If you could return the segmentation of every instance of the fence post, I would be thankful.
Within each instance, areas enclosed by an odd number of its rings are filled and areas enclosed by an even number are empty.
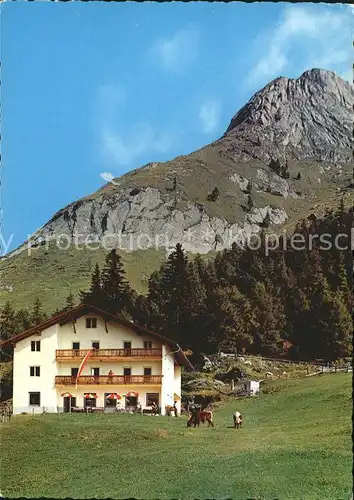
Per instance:
[[[307,374],[309,374],[309,368],[307,364],[306,369]]]
[[[322,374],[324,371],[324,366],[322,365],[321,369],[322,367]]]

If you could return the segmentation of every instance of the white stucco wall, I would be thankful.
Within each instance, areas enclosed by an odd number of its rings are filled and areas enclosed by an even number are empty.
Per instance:
[[[175,381],[174,378],[174,356],[173,352],[170,347],[166,343],[162,347],[162,371],[163,375],[162,379],[161,396],[161,413],[165,415],[165,406],[174,404]]]
[[[13,406],[15,415],[22,412],[32,412],[37,413],[43,411],[43,407],[47,407],[49,411],[56,411],[56,392],[54,383],[57,372],[57,366],[55,358],[55,351],[58,347],[58,336],[57,338],[58,325],[54,325],[37,335],[32,336],[17,343],[14,349],[13,397]],[[29,406],[29,392],[41,392],[41,397],[40,406]],[[41,350],[32,352],[31,349],[31,340],[41,340]],[[30,376],[30,366],[40,366],[40,377]]]
[[[174,392],[181,398],[181,367],[179,366],[175,366],[174,369]],[[181,400],[182,399],[177,399],[177,407],[179,414],[181,410]]]

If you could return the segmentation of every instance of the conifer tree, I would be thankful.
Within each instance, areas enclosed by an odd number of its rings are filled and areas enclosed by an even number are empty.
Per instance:
[[[104,296],[102,290],[101,279],[101,275],[100,268],[98,263],[96,263],[94,271],[91,278],[91,284],[88,292],[82,291],[81,290],[79,294],[81,302],[88,304],[96,305],[96,307],[103,308],[104,304]]]
[[[43,311],[43,308],[41,300],[38,297],[34,302],[30,315],[32,327],[39,324],[46,320],[46,315]]]
[[[20,332],[28,329],[32,326],[31,324],[31,320],[29,312],[25,309],[20,309],[16,312],[15,319],[18,332]]]
[[[74,308],[75,304],[75,298],[72,292],[70,292],[68,296],[66,298],[65,304],[64,311],[69,310],[73,308]]]
[[[15,312],[10,302],[8,300],[1,309],[0,316],[0,338],[2,341],[12,337],[16,334],[16,323]]]
[[[104,302],[104,309],[116,314],[124,312],[130,314],[133,308],[133,295],[131,287],[125,277],[125,271],[120,256],[114,248],[107,255],[105,261],[105,265],[102,271],[101,284],[102,294]]]

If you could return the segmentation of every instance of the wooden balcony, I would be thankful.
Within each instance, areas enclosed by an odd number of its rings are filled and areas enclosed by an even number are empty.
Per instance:
[[[140,375],[123,376],[115,375],[111,376],[105,375],[101,375],[99,376],[80,376],[78,380],[78,385],[160,385],[162,380],[162,375],[148,375],[150,376]],[[68,375],[69,376],[55,376],[55,385],[58,386],[76,385],[76,377]]]
[[[136,349],[94,349],[92,352],[91,360],[109,361],[130,360],[143,360],[147,359],[152,360],[162,360],[162,348],[150,349],[138,348]],[[89,351],[89,350],[58,349],[56,352],[56,361],[71,361],[76,360],[80,362]]]

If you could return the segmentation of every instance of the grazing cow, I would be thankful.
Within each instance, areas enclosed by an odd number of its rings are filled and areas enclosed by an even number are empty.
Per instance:
[[[233,413],[234,427],[238,429],[240,427],[242,427],[243,418],[241,413],[237,411]]]
[[[194,425],[194,427],[198,426],[199,428],[200,423],[203,423],[208,422],[208,427],[214,427],[213,418],[213,413],[210,411],[201,411],[201,409],[200,408],[196,408],[193,412],[190,418],[187,423],[187,427]]]

